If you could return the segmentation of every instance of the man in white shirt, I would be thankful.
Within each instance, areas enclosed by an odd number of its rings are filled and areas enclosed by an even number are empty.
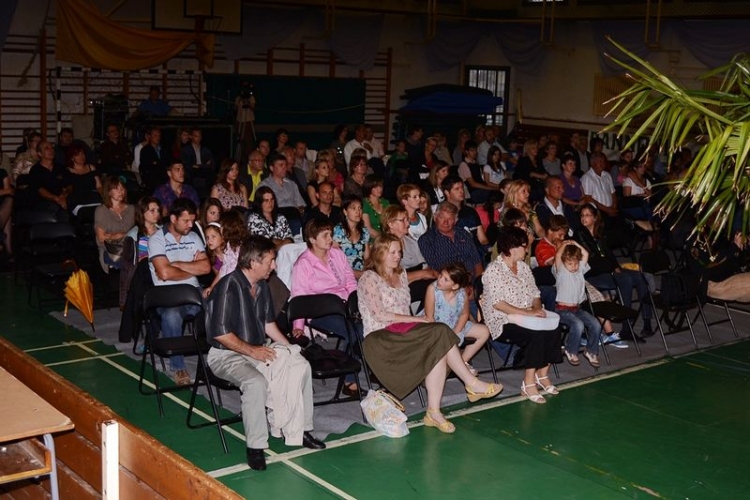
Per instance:
[[[590,169],[581,177],[582,188],[585,195],[591,196],[593,204],[606,216],[613,217],[617,215],[618,211],[614,185],[610,174],[604,170],[606,159],[602,153],[592,153],[590,160]]]
[[[357,149],[363,149],[366,151],[368,161],[372,156],[372,147],[365,143],[365,125],[358,125],[355,130],[355,137],[346,144],[344,148],[344,153],[346,165],[348,166],[353,152]]]
[[[382,158],[385,154],[383,144],[381,141],[374,136],[373,126],[365,124],[365,130],[364,141],[365,149],[369,151],[374,158]]]

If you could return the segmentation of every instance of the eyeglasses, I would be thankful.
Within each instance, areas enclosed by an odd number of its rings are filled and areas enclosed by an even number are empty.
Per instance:
[[[407,222],[408,219],[406,218],[396,218],[392,219],[392,221]]]

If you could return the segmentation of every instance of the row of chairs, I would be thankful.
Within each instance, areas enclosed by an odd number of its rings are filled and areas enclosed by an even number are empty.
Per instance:
[[[210,348],[206,333],[204,301],[198,289],[190,285],[172,285],[150,288],[145,295],[143,305],[144,315],[142,325],[144,332],[143,350],[139,378],[139,391],[145,395],[156,395],[160,416],[164,415],[162,396],[167,393],[189,389],[191,393],[186,422],[189,428],[198,428],[213,424],[217,427],[224,453],[229,452],[223,430],[225,425],[241,421],[241,415],[220,417],[221,390],[240,391],[239,387],[215,375],[207,364],[205,357]],[[361,402],[361,395],[357,392],[354,396],[342,397],[342,390],[345,378],[352,373],[359,387],[359,374],[363,365],[352,355],[356,352],[363,359],[361,345],[358,341],[346,352],[335,349],[325,349],[325,355],[317,359],[309,359],[313,378],[322,380],[337,379],[337,384],[333,398],[313,402],[316,406],[357,400]],[[347,326],[356,316],[356,295],[346,302],[333,294],[294,297],[287,305],[287,324],[292,325],[297,318],[304,318],[308,321],[322,316],[337,315],[345,319]],[[175,355],[186,356],[197,356],[197,368],[194,382],[189,386],[180,386],[172,384],[162,384],[156,366],[156,357],[160,358],[163,370],[165,368],[164,359]],[[197,315],[185,317],[183,324],[183,336],[172,338],[159,337],[158,308],[180,307],[184,305],[196,306],[201,310]],[[214,421],[195,423],[194,418],[199,387],[206,387]],[[146,381],[147,364],[150,359],[153,389]],[[368,386],[371,382],[365,369]],[[322,332],[329,336],[337,332]]]
[[[158,337],[158,321],[156,309],[160,307],[175,307],[187,304],[203,307],[203,300],[197,289],[189,285],[176,285],[167,287],[155,287],[147,292],[144,301],[145,316],[143,323],[145,330],[139,389],[143,394],[156,394],[160,413],[163,417],[162,394],[188,388],[192,389],[186,425],[193,428],[216,424],[225,453],[227,449],[222,426],[242,420],[239,415],[221,418],[221,390],[240,390],[236,386],[212,373],[205,360],[205,355],[209,349],[202,312],[194,318],[187,318],[183,328],[189,335],[174,339]],[[353,374],[359,387],[359,373],[363,368],[368,388],[372,385],[359,338],[346,353],[334,348],[318,359],[310,359],[313,377],[317,379],[337,379],[337,385],[332,398],[313,403],[319,405],[360,400],[359,394],[345,398],[341,397],[345,376]],[[702,308],[702,302],[698,293],[689,295],[689,300],[678,302],[666,302],[649,286],[648,299],[656,314],[655,318],[667,355],[669,351],[666,335],[689,330],[696,348],[698,346],[690,315],[691,311],[701,316],[712,343],[713,339]],[[323,316],[340,315],[348,326],[354,329],[354,323],[360,321],[357,296],[355,291],[347,302],[332,294],[292,297],[286,308],[287,325],[291,326],[297,318],[315,319]],[[156,368],[156,357],[165,358],[175,355],[198,355],[198,367],[194,383],[190,386],[161,386]],[[589,302],[588,307],[595,316],[632,325],[642,311],[644,302],[636,310],[621,306],[622,296],[618,288],[619,302]],[[642,273],[653,273],[656,277],[676,272],[668,256],[663,252],[644,252],[639,259]],[[207,386],[214,421],[197,424],[193,420],[198,391],[201,386]],[[513,368],[506,357],[503,367],[496,368],[489,342],[486,348],[493,377],[497,381],[497,371]],[[154,390],[147,390],[144,382],[147,358],[151,361]],[[727,302],[722,302],[735,335],[738,335],[730,316]],[[481,295],[481,282],[477,282],[475,296],[478,302]],[[604,345],[603,351],[608,364],[612,363]],[[328,337],[340,332],[325,331]],[[424,404],[421,386],[417,391]],[[211,388],[219,389],[216,396]],[[346,337],[357,338],[348,332]],[[680,328],[685,321],[688,328]],[[641,352],[636,342],[636,348],[640,356]]]

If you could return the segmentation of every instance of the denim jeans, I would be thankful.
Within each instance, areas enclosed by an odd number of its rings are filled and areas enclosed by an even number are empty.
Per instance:
[[[157,312],[161,318],[161,329],[163,337],[168,338],[181,336],[183,333],[182,326],[184,318],[189,315],[196,315],[200,310],[200,306],[194,305],[186,305],[173,308],[157,308]],[[170,366],[172,371],[183,370],[186,368],[183,356],[172,356],[170,359]]]
[[[569,353],[574,354],[578,353],[582,335],[585,329],[587,333],[587,343],[586,350],[592,354],[598,355],[599,347],[599,341],[602,331],[599,321],[591,314],[580,308],[575,312],[571,310],[556,308],[556,312],[560,315],[560,321],[569,327],[569,332],[565,344],[565,348]]]

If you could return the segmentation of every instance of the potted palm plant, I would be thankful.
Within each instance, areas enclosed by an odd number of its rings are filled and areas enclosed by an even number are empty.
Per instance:
[[[690,90],[676,83],[649,64],[610,39],[615,46],[633,60],[634,64],[625,63],[612,56],[606,55],[623,68],[633,83],[631,87],[613,99],[610,114],[617,114],[612,123],[605,127],[605,131],[614,130],[619,134],[632,131],[632,136],[625,148],[629,148],[641,137],[648,136],[651,144],[659,144],[670,156],[689,141],[695,140],[700,146],[686,174],[671,182],[669,192],[656,208],[661,216],[677,218],[689,212],[695,217],[694,233],[706,231],[715,238],[730,232],[736,215],[741,214],[743,233],[747,230],[750,208],[750,54],[738,54],[728,64],[710,71],[700,78],[719,77],[723,80],[718,90]]]

